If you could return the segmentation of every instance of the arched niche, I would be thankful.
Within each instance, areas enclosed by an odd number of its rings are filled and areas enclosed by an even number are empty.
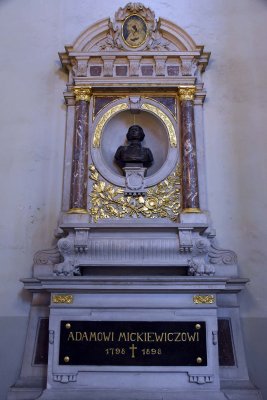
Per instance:
[[[141,125],[146,136],[142,144],[145,147],[149,147],[153,154],[154,158],[154,163],[147,171],[145,179],[145,183],[147,187],[152,186],[160,182],[170,174],[179,160],[178,126],[176,121],[164,107],[151,99],[141,98],[140,110],[137,114],[133,114],[130,109],[128,103],[124,100],[115,101],[109,106],[104,108],[98,115],[92,127],[94,134],[92,137],[91,152],[92,160],[98,170],[105,179],[118,186],[124,187],[125,183],[125,178],[121,169],[116,163],[114,158],[117,148],[127,142],[126,137],[127,132],[130,126],[134,124]],[[102,126],[102,122],[112,111],[117,109],[120,105],[125,106],[123,111],[117,112]],[[169,123],[175,136],[175,143],[173,137],[170,137],[170,128]],[[97,143],[95,141],[96,135],[99,135]],[[101,132],[98,132],[98,126],[101,126]],[[166,118],[169,124],[166,126]]]
[[[108,122],[103,132],[103,143],[111,140],[109,132],[119,132],[116,141],[111,141],[111,148],[102,152],[94,148],[92,140],[97,122],[101,116],[109,107],[111,103],[116,104],[124,101],[131,96],[138,96],[142,98],[159,99],[158,108],[165,112],[172,122],[177,138],[177,147],[170,147],[166,150],[166,137],[162,138],[157,130],[161,125],[166,130],[159,117],[147,110],[141,110],[136,118],[137,124],[139,114],[147,136],[146,145],[152,147],[156,162],[147,172],[146,185],[152,186],[168,176],[175,168],[180,156],[179,144],[180,140],[180,130],[178,88],[183,85],[195,86],[195,123],[197,142],[199,181],[203,207],[205,207],[205,173],[204,168],[202,124],[202,105],[205,98],[205,92],[202,80],[202,74],[209,60],[209,53],[205,52],[203,46],[197,45],[187,32],[172,22],[162,18],[156,19],[154,12],[140,3],[129,3],[124,7],[120,8],[115,14],[114,18],[105,18],[88,27],[71,45],[65,47],[66,51],[59,54],[63,66],[67,69],[69,76],[67,89],[64,94],[68,110],[64,186],[64,210],[68,209],[68,202],[70,191],[73,133],[75,126],[75,98],[73,89],[77,87],[91,87],[92,95],[89,108],[89,128],[90,146],[88,163],[96,162],[101,170],[105,179],[116,185],[123,186],[123,175],[113,161],[113,154],[118,146],[124,142],[127,130],[131,121],[130,111],[121,112]],[[121,34],[123,24],[131,14],[137,14],[145,20],[147,25],[147,40],[136,48],[131,48],[124,42]],[[160,136],[163,141],[163,152],[153,148],[156,142]],[[173,109],[167,107],[165,99],[173,100]],[[103,107],[97,108],[96,104],[104,100],[106,101]],[[153,134],[149,127],[155,127]],[[156,105],[153,100],[147,103]]]

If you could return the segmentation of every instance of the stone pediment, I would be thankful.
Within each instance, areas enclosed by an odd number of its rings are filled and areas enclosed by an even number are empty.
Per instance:
[[[198,46],[190,36],[181,28],[172,22],[162,18],[156,19],[153,11],[140,3],[128,3],[124,8],[120,8],[116,13],[113,21],[109,18],[103,19],[92,25],[81,34],[71,46],[66,46],[66,52],[60,54],[61,63],[71,72],[76,84],[91,84],[90,81],[76,79],[82,77],[117,77],[124,79],[131,77],[144,77],[149,80],[149,77],[165,76],[171,78],[186,76],[199,77],[204,70],[208,62],[210,54],[205,52],[203,46]]]

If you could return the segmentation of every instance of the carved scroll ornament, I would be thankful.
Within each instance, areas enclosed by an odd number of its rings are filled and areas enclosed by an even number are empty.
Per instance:
[[[105,38],[98,45],[100,50],[109,50],[135,49],[142,46],[142,50],[156,50],[161,51],[170,49],[170,43],[168,40],[164,39],[160,31],[160,23],[155,18],[154,12],[140,3],[128,3],[124,8],[120,8],[115,15],[115,19],[113,23],[109,21],[109,30]],[[128,25],[131,24],[131,19],[135,19],[135,25],[140,26],[140,30],[141,34],[140,38],[136,37],[136,44],[131,44],[131,41],[127,39],[124,34],[125,29],[124,25]]]

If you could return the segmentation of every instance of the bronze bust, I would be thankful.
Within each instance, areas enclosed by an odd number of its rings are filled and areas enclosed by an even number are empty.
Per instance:
[[[115,160],[120,167],[122,168],[126,166],[138,166],[147,168],[151,166],[153,162],[153,156],[151,150],[148,148],[142,147],[141,143],[144,139],[145,135],[142,128],[138,125],[132,125],[128,130],[126,137],[130,145],[124,146],[120,146],[117,150],[115,156]]]

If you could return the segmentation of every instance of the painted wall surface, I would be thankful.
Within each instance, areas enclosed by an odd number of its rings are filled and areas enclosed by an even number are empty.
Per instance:
[[[23,291],[19,278],[31,276],[32,255],[38,250],[50,247],[53,242],[53,232],[56,227],[61,201],[65,132],[65,110],[62,93],[65,89],[66,75],[61,71],[57,51],[64,51],[64,45],[71,44],[80,33],[97,20],[113,15],[119,7],[126,4],[120,0],[0,0],[1,80],[0,112],[1,128],[0,164],[1,184],[0,255],[1,259],[0,280],[0,359],[3,364],[0,369],[4,377],[0,382],[0,399],[4,398],[8,385],[14,383],[19,371],[30,301],[30,295]],[[156,15],[171,20],[188,32],[197,44],[204,44],[207,51],[212,51],[211,60],[204,77],[207,94],[205,105],[205,135],[208,201],[213,223],[221,246],[235,250],[239,257],[240,275],[250,279],[247,289],[240,297],[249,367],[255,383],[260,387],[267,398],[266,368],[267,348],[263,328],[267,326],[267,248],[266,244],[267,208],[267,133],[267,82],[266,78],[267,64],[267,0],[151,0],[144,3],[155,11]]]

